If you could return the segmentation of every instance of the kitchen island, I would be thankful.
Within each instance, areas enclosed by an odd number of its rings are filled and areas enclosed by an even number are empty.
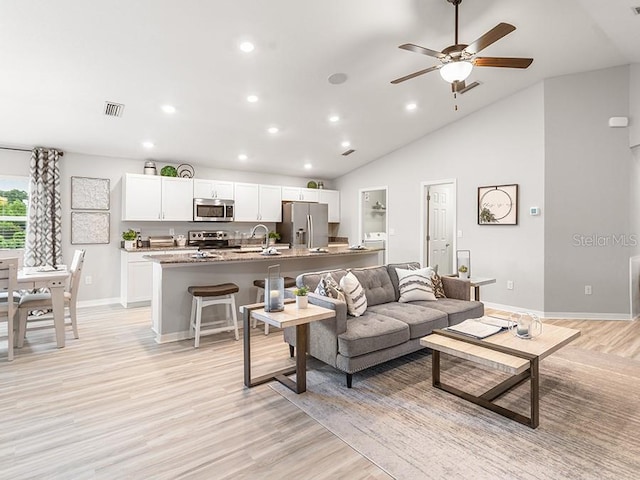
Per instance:
[[[191,305],[191,297],[187,291],[189,285],[210,285],[231,282],[237,284],[240,290],[236,295],[236,304],[241,305],[255,303],[256,289],[253,285],[253,280],[266,278],[268,266],[279,264],[282,276],[294,277],[305,272],[372,266],[381,264],[383,249],[373,248],[354,250],[344,247],[328,247],[325,252],[316,253],[303,249],[281,249],[277,255],[263,255],[259,252],[232,250],[209,250],[204,258],[191,254],[148,255],[144,257],[153,262],[152,325],[158,343],[177,341],[189,338],[189,324]],[[205,310],[202,315],[210,313]]]

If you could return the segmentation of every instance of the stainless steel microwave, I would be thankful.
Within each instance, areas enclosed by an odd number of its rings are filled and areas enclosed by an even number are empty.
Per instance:
[[[213,199],[195,198],[193,205],[193,221],[198,222],[232,222],[234,219],[234,200],[229,200]]]

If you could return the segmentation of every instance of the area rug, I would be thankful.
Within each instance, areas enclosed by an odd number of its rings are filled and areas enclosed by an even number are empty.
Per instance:
[[[306,393],[297,395],[275,381],[270,386],[345,442],[394,477],[400,479],[625,479],[640,478],[640,363],[611,355],[596,353],[569,346],[540,362],[540,426],[535,430],[432,387],[431,382],[431,354],[421,351],[354,375],[352,390],[346,387],[344,374],[318,361],[310,360]],[[443,355],[441,380],[477,395],[505,377],[499,373],[482,369],[476,365]],[[528,415],[529,387],[528,382],[503,397],[498,403]]]

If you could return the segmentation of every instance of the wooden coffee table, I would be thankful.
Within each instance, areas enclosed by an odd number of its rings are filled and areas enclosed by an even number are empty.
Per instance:
[[[433,350],[432,367],[432,386],[443,390],[533,428],[537,428],[539,424],[539,362],[580,336],[580,331],[553,325],[545,324],[541,335],[533,339],[519,339],[507,330],[481,340],[444,330],[437,330],[420,340],[420,344]],[[441,352],[513,375],[478,397],[440,382],[440,356]],[[530,418],[492,402],[527,380],[531,380]]]

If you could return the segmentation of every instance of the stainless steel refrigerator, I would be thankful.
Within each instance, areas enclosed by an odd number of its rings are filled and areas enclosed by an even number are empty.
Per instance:
[[[281,236],[281,242],[288,243],[293,247],[304,247],[309,248],[328,247],[328,204],[311,203],[292,202],[290,203],[283,203],[282,222],[277,224],[277,231]]]

